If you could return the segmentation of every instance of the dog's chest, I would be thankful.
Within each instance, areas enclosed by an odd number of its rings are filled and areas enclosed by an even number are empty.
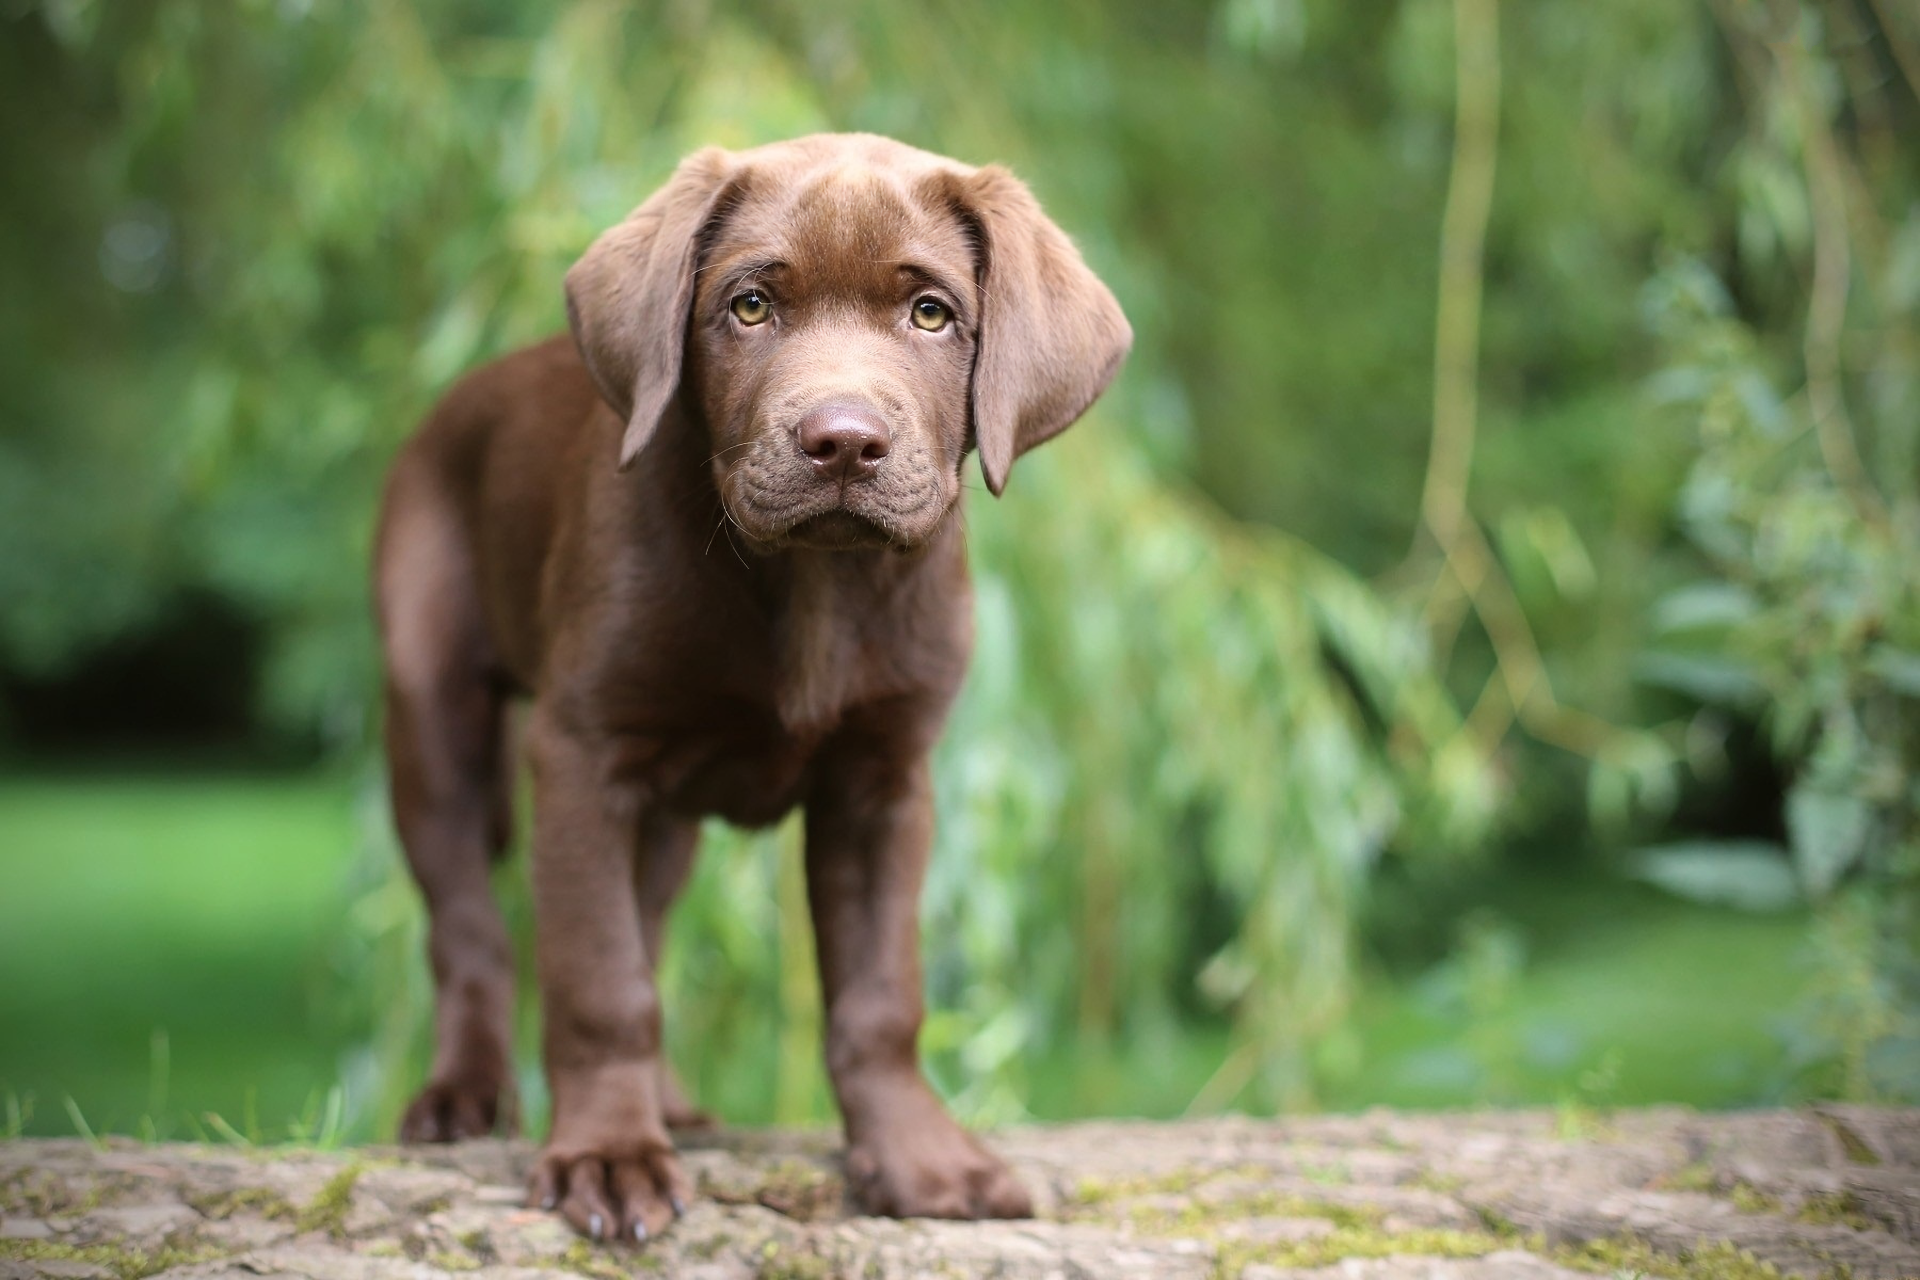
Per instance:
[[[931,572],[930,580],[855,572],[842,557],[793,555],[777,581],[696,612],[655,610],[633,621],[638,642],[620,648],[627,662],[598,674],[595,684],[612,698],[601,704],[625,741],[621,771],[664,804],[685,814],[714,815],[748,826],[773,822],[807,798],[819,752],[854,735],[892,732],[891,720],[938,715],[963,675],[969,635],[965,573],[952,563],[881,563],[881,570]]]
[[[873,620],[871,601],[850,590],[840,576],[813,559],[801,559],[795,564],[787,608],[773,632],[774,704],[780,722],[789,732],[806,736],[831,726],[849,703],[868,694],[876,672],[867,631]]]
[[[705,654],[687,653],[677,668],[677,689],[658,688],[658,706],[671,706],[670,724],[637,734],[630,744],[629,765],[644,777],[649,789],[678,810],[718,816],[743,825],[772,823],[805,798],[813,757],[851,708],[890,690],[889,664],[875,660],[871,621],[829,577],[802,577],[794,583],[794,606],[752,635],[709,636]]]
[[[739,825],[758,826],[775,822],[803,800],[817,741],[788,734],[776,724],[766,720],[756,725],[742,724],[732,733],[691,733],[653,742],[642,767],[655,793],[674,809],[687,814],[717,816]]]

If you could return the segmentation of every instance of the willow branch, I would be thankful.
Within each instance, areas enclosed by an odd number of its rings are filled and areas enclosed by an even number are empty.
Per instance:
[[[1897,24],[1889,0],[1869,0],[1869,6],[1873,12],[1883,37],[1911,92],[1920,100],[1920,51],[1908,37],[1907,32]]]
[[[1497,667],[1467,719],[1468,730],[1483,750],[1492,751],[1515,720],[1537,739],[1579,755],[1594,757],[1623,732],[1605,721],[1560,703],[1554,692],[1543,659],[1518,597],[1476,523],[1466,520],[1450,553],[1446,568],[1472,602],[1493,647]]]
[[[1455,0],[1456,118],[1447,202],[1442,225],[1435,347],[1432,439],[1421,504],[1422,536],[1432,538],[1441,560],[1422,611],[1439,665],[1444,666],[1469,612],[1479,619],[1493,647],[1496,668],[1467,719],[1466,730],[1485,753],[1493,750],[1516,721],[1536,739],[1593,757],[1622,732],[1606,722],[1562,705],[1554,694],[1539,648],[1518,597],[1467,505],[1478,412],[1479,343],[1484,291],[1484,260],[1497,160],[1500,86],[1497,0]]]
[[[1776,46],[1774,53],[1802,124],[1803,156],[1813,228],[1813,272],[1803,346],[1810,411],[1818,445],[1826,467],[1863,522],[1875,528],[1886,523],[1886,511],[1863,466],[1854,441],[1842,383],[1842,345],[1852,265],[1846,196],[1846,176],[1838,156],[1835,141],[1805,76],[1806,49],[1797,39],[1791,47]]]
[[[1497,0],[1455,0],[1456,106],[1451,170],[1441,235],[1434,368],[1434,397],[1431,445],[1421,503],[1422,521],[1443,552],[1453,543],[1466,516],[1466,498],[1475,441],[1479,345],[1484,283],[1484,254],[1496,168],[1501,80],[1499,54]]]

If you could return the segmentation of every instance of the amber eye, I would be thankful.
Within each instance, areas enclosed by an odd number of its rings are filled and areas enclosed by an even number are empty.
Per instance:
[[[914,302],[912,309],[912,319],[915,326],[925,331],[936,332],[945,328],[951,320],[951,313],[945,305],[933,297],[922,297]]]
[[[763,323],[772,316],[772,301],[760,290],[749,290],[734,297],[730,304],[733,315],[744,325],[753,326]]]

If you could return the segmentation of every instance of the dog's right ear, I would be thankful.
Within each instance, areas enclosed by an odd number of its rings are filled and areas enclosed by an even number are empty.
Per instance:
[[[620,454],[620,469],[626,469],[646,446],[679,383],[700,240],[736,168],[731,154],[719,148],[706,148],[684,159],[668,182],[621,223],[601,235],[565,276],[568,319],[574,340],[603,399],[627,421]]]

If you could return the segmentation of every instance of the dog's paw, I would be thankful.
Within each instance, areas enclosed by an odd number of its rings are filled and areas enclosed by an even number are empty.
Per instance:
[[[400,1126],[400,1140],[405,1144],[444,1143],[494,1135],[497,1131],[511,1134],[517,1129],[512,1090],[493,1082],[477,1079],[430,1082],[405,1109]]]
[[[913,1123],[888,1126],[884,1133],[855,1144],[846,1155],[846,1169],[850,1190],[866,1212],[888,1216],[969,1219],[1032,1217],[1031,1195],[1005,1163],[938,1109],[918,1116]]]
[[[664,1230],[685,1211],[693,1192],[670,1145],[663,1141],[649,1144],[637,1153],[615,1154],[542,1153],[529,1178],[528,1206],[559,1212],[575,1231],[594,1240],[621,1241],[640,1244]]]

